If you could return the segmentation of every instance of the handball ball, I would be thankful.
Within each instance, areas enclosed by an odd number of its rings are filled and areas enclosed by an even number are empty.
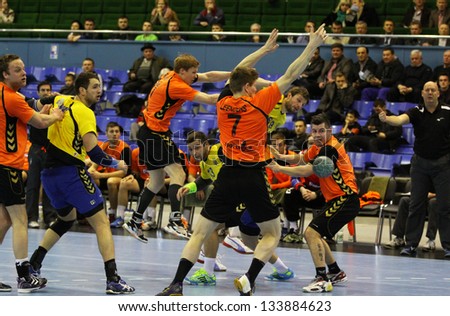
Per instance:
[[[329,157],[325,156],[319,156],[317,157],[316,157],[313,163],[313,171],[318,177],[323,178],[330,176],[333,172],[334,168],[334,164],[333,162]]]

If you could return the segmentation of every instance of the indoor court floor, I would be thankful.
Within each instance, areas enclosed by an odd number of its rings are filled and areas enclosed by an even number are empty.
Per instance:
[[[346,242],[333,246],[338,264],[347,274],[349,280],[341,286],[336,286],[332,292],[317,294],[302,293],[301,288],[310,282],[315,272],[307,246],[303,244],[292,245],[280,243],[277,253],[287,265],[295,271],[296,277],[289,282],[277,282],[265,281],[263,276],[272,272],[270,264],[266,265],[257,280],[255,296],[439,296],[450,296],[449,260],[444,260],[442,250],[438,250],[432,254],[419,253],[417,258],[402,257],[397,250],[387,250],[369,243],[359,242]],[[39,296],[105,296],[105,278],[103,265],[97,246],[95,235],[87,228],[73,228],[59,242],[47,255],[43,265],[42,276],[48,279],[48,287],[32,294]],[[159,292],[170,283],[174,275],[182,249],[186,242],[158,231],[150,232],[149,244],[144,244],[131,237],[121,229],[114,229],[114,236],[118,272],[127,282],[136,288],[135,295],[152,296]],[[228,267],[227,271],[216,273],[218,285],[211,287],[184,286],[184,296],[234,296],[238,295],[233,285],[233,279],[245,273],[252,259],[252,255],[242,255],[224,246],[220,246],[221,261]],[[0,296],[17,296],[14,262],[10,230],[0,248],[0,281],[13,286],[13,291],[8,293],[0,293]],[[29,252],[30,256],[44,234],[44,229],[29,229]],[[189,275],[199,268],[201,264],[196,264]]]

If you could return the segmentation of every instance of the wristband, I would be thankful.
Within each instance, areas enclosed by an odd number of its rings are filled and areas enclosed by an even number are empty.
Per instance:
[[[185,183],[184,187],[189,189],[189,194],[191,194],[197,192],[197,186],[195,182],[191,182],[186,184]]]

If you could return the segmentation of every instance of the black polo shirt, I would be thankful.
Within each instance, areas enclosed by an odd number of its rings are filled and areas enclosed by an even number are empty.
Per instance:
[[[414,145],[414,153],[421,157],[428,159],[437,159],[445,155],[450,153],[450,106],[445,104],[439,104],[434,113],[431,113],[422,105],[417,106],[408,110],[406,113],[409,117],[414,129],[415,140]]]

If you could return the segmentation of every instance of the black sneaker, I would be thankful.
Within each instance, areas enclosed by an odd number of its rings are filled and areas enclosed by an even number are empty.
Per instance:
[[[10,292],[12,291],[12,287],[6,284],[0,282],[0,292]]]
[[[155,295],[158,296],[183,296],[183,287],[181,282],[177,282],[177,283],[172,284],[167,287],[161,292]]]
[[[412,256],[410,257],[416,256],[416,247],[415,247],[409,246],[411,247],[407,247],[403,248],[403,249],[400,253],[400,255],[405,256]]]
[[[45,287],[47,282],[47,279],[43,278],[39,278],[32,275],[31,275],[27,277],[25,277],[17,278],[18,285],[17,285],[19,294],[20,293],[28,293],[41,289]]]

